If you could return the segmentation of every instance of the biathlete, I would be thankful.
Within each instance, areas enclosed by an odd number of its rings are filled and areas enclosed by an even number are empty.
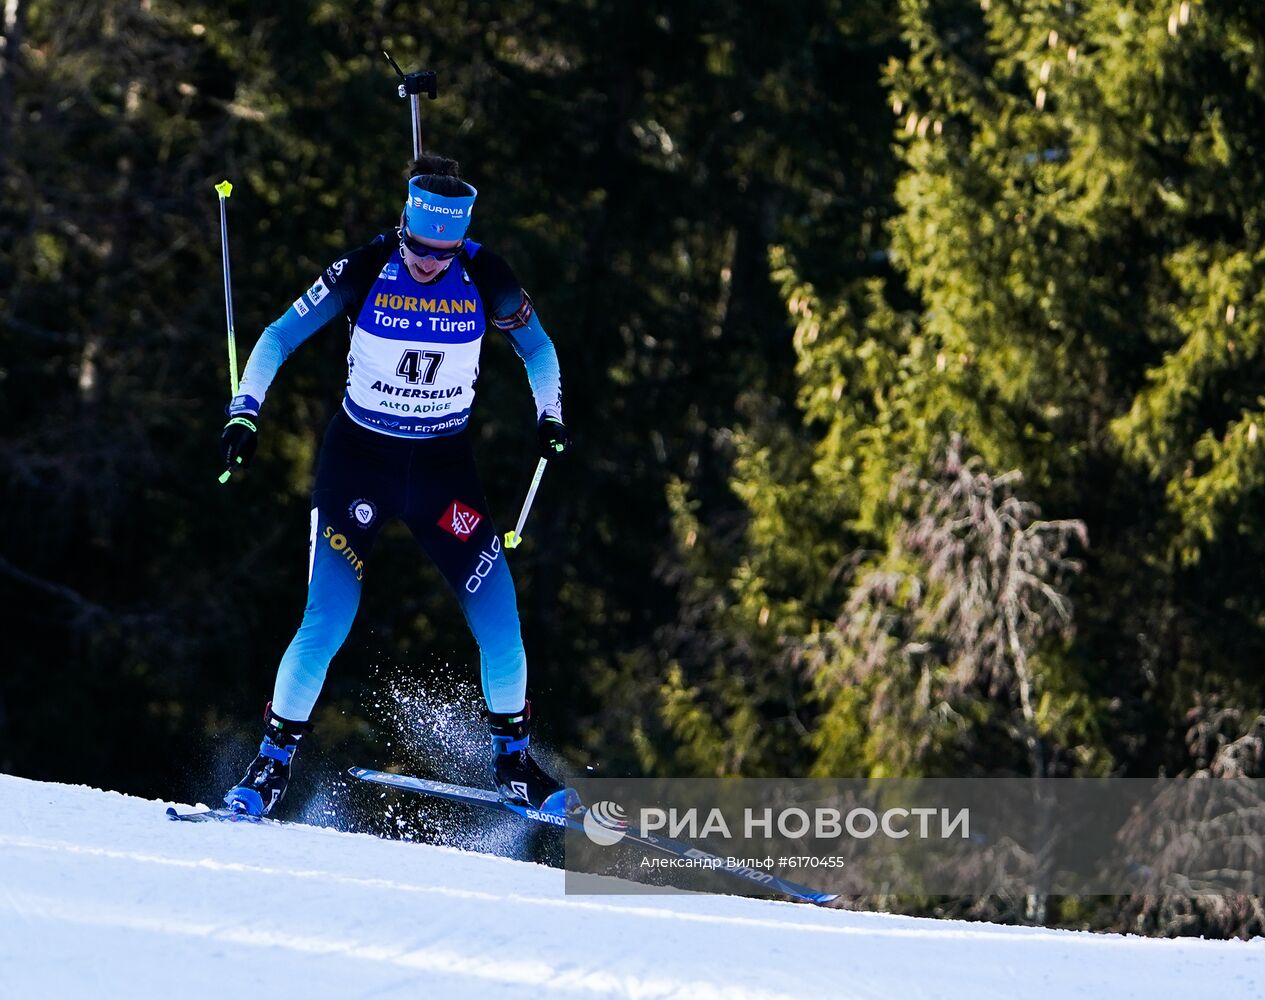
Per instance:
[[[340,315],[350,326],[347,384],[342,406],[323,436],[312,495],[307,601],[303,619],[280,664],[258,755],[224,800],[229,809],[266,816],[285,793],[294,759],[334,655],[346,639],[357,611],[368,554],[384,521],[401,518],[448,581],[479,647],[495,784],[505,797],[537,806],[562,786],[530,756],[525,656],[511,574],[479,480],[467,428],[476,393],[482,337],[490,324],[507,338],[525,365],[536,407],[541,455],[552,458],[566,451],[570,440],[562,419],[561,380],[557,354],[524,290],[503,258],[466,237],[478,191],[459,177],[455,161],[429,154],[412,162],[400,227],[339,258],[261,335],[250,356],[221,437],[222,456],[230,469],[249,466],[256,448],[259,415],[269,387],[288,354]]]

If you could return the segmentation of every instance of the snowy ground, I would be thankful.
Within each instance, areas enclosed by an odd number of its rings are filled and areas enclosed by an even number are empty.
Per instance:
[[[1153,940],[862,914],[730,897],[565,896],[561,871],[467,852],[316,829],[170,823],[163,818],[165,803],[0,775],[0,998],[193,997],[253,996],[342,997],[653,997],[1006,998],[1259,998],[1265,995],[1265,943]]]

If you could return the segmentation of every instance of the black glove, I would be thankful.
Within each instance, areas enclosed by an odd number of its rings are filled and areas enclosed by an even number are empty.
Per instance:
[[[221,452],[228,469],[249,468],[257,447],[257,415],[243,413],[232,417],[225,426],[221,435]]]
[[[545,416],[538,422],[538,436],[541,455],[545,458],[556,458],[563,454],[571,444],[571,440],[566,428],[562,421],[552,416]]]

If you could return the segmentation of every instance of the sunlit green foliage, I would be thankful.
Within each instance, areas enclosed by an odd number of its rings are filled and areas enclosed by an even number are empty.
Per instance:
[[[763,697],[794,689],[794,711],[771,714],[797,752],[784,759],[826,773],[891,774],[973,770],[1148,773],[1191,766],[1178,719],[1205,693],[1228,690],[1255,712],[1263,700],[1256,669],[1265,610],[1251,577],[1260,533],[1260,236],[1262,108],[1259,30],[1246,5],[977,3],[908,1],[900,6],[905,55],[891,60],[884,74],[901,168],[893,189],[899,209],[887,228],[893,273],[822,292],[792,248],[770,254],[795,334],[795,407],[769,397],[746,408],[733,435],[733,490],[743,510],[742,530],[690,531],[698,549],[722,549],[685,592],[688,607],[727,637],[729,651],[756,644],[769,671],[738,670]],[[1084,568],[1040,581],[1066,603],[1067,621],[1018,643],[1006,669],[1032,664],[1023,699],[1019,673],[1004,683],[944,683],[982,653],[976,640],[955,646],[944,606],[945,568],[911,540],[918,505],[909,483],[935,481],[945,449],[957,438],[980,473],[1014,481],[1023,504],[1070,527],[1071,554]],[[724,670],[718,667],[664,693],[665,711],[693,741],[711,740],[713,759],[737,757]],[[962,528],[962,545],[980,544],[983,535]]]

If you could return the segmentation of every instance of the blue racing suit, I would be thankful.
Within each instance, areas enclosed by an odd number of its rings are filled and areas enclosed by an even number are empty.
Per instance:
[[[332,658],[348,636],[357,608],[368,555],[382,522],[400,517],[446,578],[480,647],[482,689],[491,712],[518,713],[525,702],[526,664],[512,578],[479,481],[467,430],[477,386],[480,345],[488,324],[501,330],[524,362],[539,417],[561,418],[561,381],[556,353],[528,298],[504,259],[470,241],[439,278],[425,285],[411,276],[393,234],[384,234],[337,260],[263,333],[251,353],[230,413],[258,414],[274,376],[291,352],[341,313],[349,324],[348,380],[341,410],[327,429],[319,455],[311,508],[308,597],[302,623],[281,660],[271,710],[286,720],[308,721]]]

